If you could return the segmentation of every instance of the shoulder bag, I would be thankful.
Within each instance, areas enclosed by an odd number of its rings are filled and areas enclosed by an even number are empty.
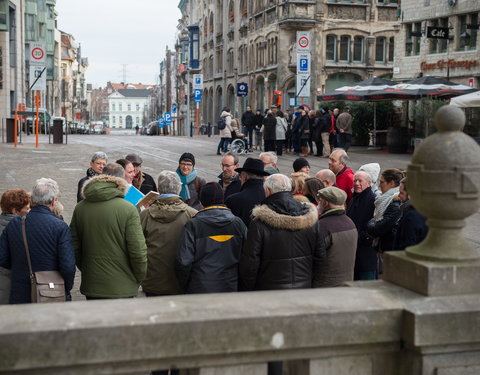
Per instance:
[[[26,216],[22,216],[22,232],[24,244],[29,270],[31,289],[31,303],[65,302],[66,298],[64,279],[58,271],[43,271],[33,272],[32,269],[31,262],[26,233]]]

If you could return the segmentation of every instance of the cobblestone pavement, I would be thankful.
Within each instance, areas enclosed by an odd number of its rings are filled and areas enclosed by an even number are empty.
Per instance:
[[[216,147],[219,140],[218,136],[211,137],[201,136],[192,138],[186,137],[142,136],[126,132],[120,134],[100,135],[68,135],[68,144],[56,145],[48,143],[48,136],[40,136],[39,147],[35,149],[35,135],[24,136],[21,143],[15,149],[12,144],[0,143],[0,155],[5,165],[0,182],[0,193],[12,188],[22,188],[29,191],[38,177],[49,177],[55,179],[59,184],[62,193],[61,200],[65,208],[64,217],[69,224],[75,206],[78,180],[84,176],[92,154],[100,150],[106,152],[112,162],[132,152],[138,153],[143,159],[143,170],[156,178],[159,172],[166,169],[173,170],[177,169],[179,156],[186,151],[194,154],[199,175],[210,181],[215,180],[220,172],[220,157],[216,155]],[[389,154],[383,151],[374,151],[359,147],[353,147],[350,151],[351,167],[355,170],[363,164],[371,162],[379,162],[382,168],[406,168],[411,158],[410,154]],[[467,220],[466,237],[476,247],[480,247],[480,235],[477,230],[480,226],[480,215],[477,213]],[[278,165],[281,173],[292,173],[293,154],[280,156]],[[311,165],[312,174],[320,169],[328,167],[327,159],[310,156],[308,159]],[[74,299],[83,299],[78,290],[79,276],[77,278],[73,294]],[[241,165],[247,156],[240,156]],[[259,150],[251,155],[258,156]]]

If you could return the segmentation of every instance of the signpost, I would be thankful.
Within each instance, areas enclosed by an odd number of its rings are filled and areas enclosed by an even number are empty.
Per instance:
[[[202,99],[203,81],[203,74],[194,74],[193,77],[194,100],[196,104],[196,134],[198,137],[199,131],[199,103],[200,103]]]
[[[36,126],[35,125],[36,141],[36,148],[38,148],[39,138],[39,118],[40,96],[40,91],[46,91],[46,57],[45,48],[42,43],[32,42],[34,43],[30,43],[30,49],[29,60],[30,64],[29,77],[29,81],[30,87],[28,91],[35,90],[35,98],[36,116],[35,120]]]
[[[311,69],[311,41],[309,32],[297,32],[297,41],[296,46],[297,56],[296,97],[302,97],[300,98],[310,97]],[[302,103],[303,105],[303,98]]]

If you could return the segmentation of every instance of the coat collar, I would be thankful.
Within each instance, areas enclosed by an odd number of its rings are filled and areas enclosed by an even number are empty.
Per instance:
[[[81,194],[83,198],[84,197],[85,197],[84,193],[87,187],[88,186],[96,182],[110,182],[116,184],[118,189],[125,195],[128,191],[130,187],[126,181],[124,179],[117,177],[106,175],[100,175],[93,177],[85,182],[82,188]]]
[[[293,231],[297,231],[311,227],[318,222],[318,213],[316,207],[310,203],[306,203],[308,210],[306,214],[299,216],[293,216],[282,214],[276,212],[265,204],[255,207],[252,211],[252,216],[257,219],[274,228]]]

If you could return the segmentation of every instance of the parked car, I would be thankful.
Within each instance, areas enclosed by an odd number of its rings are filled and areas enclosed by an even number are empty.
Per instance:
[[[93,129],[93,134],[102,134],[103,126],[101,125],[95,125]]]
[[[145,134],[148,135],[158,135],[158,121],[154,121],[152,122],[151,122],[147,125]]]

